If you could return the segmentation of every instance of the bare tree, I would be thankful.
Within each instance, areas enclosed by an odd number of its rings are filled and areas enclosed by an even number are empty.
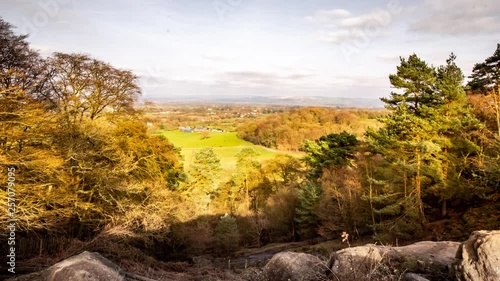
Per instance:
[[[107,109],[114,111],[118,111],[127,110],[131,108],[134,102],[140,94],[140,89],[137,83],[137,76],[130,71],[117,69],[107,63],[91,58],[87,55],[83,54],[72,54],[56,53],[49,59],[50,71],[50,85],[52,94],[49,98],[57,107],[58,111],[72,123],[79,122],[84,118],[95,119],[99,117]]]

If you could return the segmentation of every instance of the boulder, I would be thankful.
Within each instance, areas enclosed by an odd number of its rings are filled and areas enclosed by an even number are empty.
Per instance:
[[[492,231],[486,231],[476,231],[472,233],[468,240],[461,244],[456,254],[457,261],[453,266],[454,276],[461,281],[487,281],[500,280],[500,230]]]
[[[335,276],[334,280],[362,280],[366,279],[369,280],[374,271],[382,261],[389,251],[392,251],[391,247],[378,246],[373,244],[368,244],[368,245],[342,249],[332,254],[327,265],[330,270],[329,274]]]
[[[154,281],[151,279],[127,273],[122,270],[116,265],[99,254],[94,252],[89,252],[85,251],[77,255],[66,259],[44,270],[30,274],[9,279],[7,280],[16,281],[70,281],[72,280],[77,281],[81,280],[90,281],[130,281],[134,280],[147,281]]]
[[[273,256],[264,268],[264,275],[267,281],[316,281],[326,277],[325,272],[327,268],[324,262],[317,257],[309,254],[290,252],[282,252]]]
[[[432,274],[440,273],[445,274],[449,274],[450,268],[455,260],[456,253],[460,245],[460,242],[442,241],[438,242],[428,241],[422,241],[410,245],[399,247],[394,247],[393,250],[397,253],[396,257],[403,262],[403,266],[408,270],[412,272],[418,272]]]
[[[447,276],[451,265],[455,260],[455,255],[460,243],[456,242],[438,242],[425,241],[401,247],[394,247],[369,244],[364,246],[348,248],[333,253],[327,265],[331,270],[331,274],[335,276],[339,280],[378,280],[383,277],[388,275],[399,276],[406,272],[420,273],[424,276],[429,278]]]

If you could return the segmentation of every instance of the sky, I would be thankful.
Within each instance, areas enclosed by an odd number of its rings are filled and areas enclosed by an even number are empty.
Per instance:
[[[44,56],[49,56],[54,52],[85,53],[123,69],[130,69],[139,76],[144,99],[191,95],[316,96],[363,98],[377,98],[388,96],[391,91],[388,75],[396,72],[400,57],[407,57],[413,52],[432,66],[443,65],[452,51],[457,55],[457,63],[466,76],[470,75],[473,66],[493,54],[500,39],[500,1],[496,0],[307,0],[125,0],[121,1],[101,0],[0,0],[0,17],[15,26],[14,31],[19,34],[29,34],[28,42]]]

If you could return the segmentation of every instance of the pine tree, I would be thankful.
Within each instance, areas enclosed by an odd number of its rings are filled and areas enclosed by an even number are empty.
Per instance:
[[[390,97],[380,99],[386,104],[386,108],[393,110],[404,103],[408,106],[408,110],[418,116],[422,116],[422,107],[425,106],[429,107],[441,103],[435,93],[436,72],[434,68],[429,66],[415,54],[411,54],[408,59],[400,58],[400,66],[397,67],[397,73],[389,76],[391,85],[397,89],[402,89],[403,93],[392,92]]]
[[[220,173],[222,170],[220,160],[215,153],[212,148],[207,147],[202,149],[194,154],[194,160],[190,167],[189,172],[190,178],[189,187],[187,191],[190,195],[200,207],[202,210],[207,211],[211,202],[212,198],[216,196],[219,182],[220,180]]]
[[[306,141],[302,149],[307,153],[304,160],[312,169],[311,175],[312,179],[319,179],[324,169],[335,166],[346,166],[352,164],[354,157],[355,149],[359,142],[355,136],[347,132],[344,131],[338,134],[336,133],[329,134],[321,137],[315,141]]]
[[[299,234],[302,239],[310,238],[316,235],[316,232],[320,222],[318,216],[316,212],[317,205],[321,197],[322,193],[322,189],[321,185],[314,184],[310,182],[307,182],[299,189],[298,193],[299,205],[296,209],[296,216],[295,220],[298,226],[299,230]]]
[[[472,113],[470,108],[467,103],[466,94],[463,85],[464,77],[462,72],[455,62],[456,56],[452,53],[446,63],[446,65],[440,66],[437,71],[437,84],[436,89],[443,102],[439,107],[434,108],[432,117],[437,130],[437,138],[433,141],[441,147],[441,152],[436,155],[437,162],[436,177],[437,184],[433,187],[433,192],[439,195],[442,204],[441,209],[442,216],[446,216],[447,212],[447,200],[451,199],[456,193],[457,187],[461,184],[459,168],[455,163],[467,163],[468,158],[463,155],[469,155],[463,147],[464,143],[474,144],[470,137],[481,128],[481,124]]]
[[[485,92],[489,91],[494,90],[496,91],[500,82],[500,44],[497,44],[497,48],[492,56],[486,58],[484,62],[475,64],[473,68],[472,73],[470,77],[468,77],[472,79],[468,84],[471,90],[478,92]]]
[[[391,233],[400,237],[410,238],[412,233],[419,233],[426,220],[426,211],[440,208],[442,217],[447,217],[448,201],[467,202],[471,197],[479,198],[478,191],[485,193],[490,189],[478,189],[478,186],[490,186],[489,180],[496,169],[485,152],[485,136],[481,131],[483,126],[470,110],[463,85],[463,73],[456,64],[456,56],[452,53],[444,65],[435,68],[429,66],[415,55],[411,55],[408,59],[402,59],[396,74],[390,75],[391,84],[401,91],[383,99],[390,112],[385,118],[380,119],[384,126],[377,130],[370,129],[366,133],[366,140],[370,153],[382,156],[374,170],[368,170],[369,198],[373,213],[379,216],[371,221],[376,221],[381,229],[391,229]],[[498,51],[484,63],[476,65],[473,76],[475,80],[468,86],[477,88],[497,87],[496,80],[500,51]]]
[[[422,199],[423,191],[423,180],[427,175],[425,170],[428,166],[423,164],[433,161],[433,154],[440,149],[431,140],[435,138],[435,130],[431,123],[427,120],[416,116],[404,102],[386,118],[381,121],[386,125],[377,135],[368,135],[378,146],[387,146],[384,150],[379,152],[385,152],[386,159],[401,166],[400,168],[402,173],[398,173],[402,178],[398,182],[402,184],[401,194],[403,195],[402,200],[406,202],[413,202],[410,206],[418,211],[420,223],[425,222],[424,208]]]
[[[408,60],[402,59],[397,74],[390,75],[390,79],[393,86],[403,90],[403,94],[391,93],[391,98],[382,99],[391,111],[386,118],[380,120],[385,126],[377,131],[371,130],[367,131],[367,141],[373,151],[384,156],[389,168],[394,171],[392,178],[379,179],[385,181],[385,189],[377,196],[373,196],[373,201],[378,201],[376,213],[387,217],[404,215],[406,219],[416,217],[421,225],[426,221],[423,197],[430,194],[438,195],[442,203],[442,214],[446,216],[446,201],[453,196],[454,190],[449,188],[449,181],[456,182],[459,175],[449,163],[457,158],[456,150],[452,150],[454,142],[461,138],[463,130],[475,128],[477,122],[467,107],[465,95],[462,85],[463,75],[455,63],[456,56],[451,54],[445,65],[438,68],[428,67],[426,63],[413,54]]]
[[[216,242],[219,250],[224,254],[229,254],[234,252],[238,248],[239,242],[239,235],[238,226],[235,218],[228,214],[227,214],[221,217],[216,227],[215,232]]]
[[[482,63],[477,63],[474,67],[470,77],[472,80],[468,84],[469,89],[474,93],[489,96],[493,99],[493,104],[489,104],[493,109],[495,113],[495,120],[497,127],[498,136],[500,136],[500,44],[497,44],[497,48],[493,55],[489,57]]]

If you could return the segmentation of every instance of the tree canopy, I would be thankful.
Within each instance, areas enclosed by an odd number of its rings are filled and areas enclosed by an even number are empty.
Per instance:
[[[87,238],[91,237],[109,223],[131,226],[136,230],[168,228],[164,221],[157,223],[158,216],[166,217],[172,208],[158,204],[166,199],[182,177],[182,171],[178,151],[165,138],[149,134],[141,115],[132,111],[132,107],[140,92],[136,76],[128,70],[121,70],[87,55],[56,53],[44,60],[38,53],[30,48],[25,35],[15,35],[12,31],[12,26],[0,19],[0,121],[1,143],[0,166],[7,168],[14,167],[17,171],[17,196],[22,199],[17,203],[19,231],[64,233],[70,237]],[[0,179],[5,180],[3,172]]]
[[[486,58],[484,62],[476,63],[473,68],[471,76],[470,75],[471,80],[468,85],[472,91],[479,92],[496,91],[499,85],[500,81],[500,44],[497,44],[497,48],[492,56]]]

